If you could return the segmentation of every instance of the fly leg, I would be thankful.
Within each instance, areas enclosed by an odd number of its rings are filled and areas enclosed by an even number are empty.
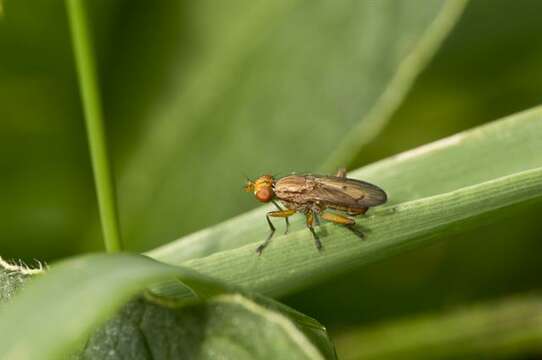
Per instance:
[[[346,174],[347,172],[345,168],[339,168],[335,176],[338,177],[342,178],[346,178]]]
[[[351,231],[357,236],[362,239],[364,238],[364,233],[359,230],[355,227],[355,221],[352,219],[348,217],[342,215],[326,212],[320,216],[324,219],[331,222],[342,225]]]
[[[309,209],[306,213],[306,224],[313,236],[316,246],[319,251],[322,249],[322,245],[313,227],[314,221],[315,216],[313,211]]]
[[[284,234],[286,235],[288,233],[289,225],[289,221],[288,217],[284,217],[286,225],[285,231]],[[279,211],[283,211],[283,210],[278,204],[276,201],[272,200],[272,202],[278,210]]]
[[[266,215],[266,219],[270,228],[271,231],[268,236],[266,240],[257,248],[256,252],[257,252],[259,256],[265,248],[270,242],[273,235],[275,231],[275,228],[270,219],[270,217],[281,217],[286,218],[293,215],[296,211],[291,209],[286,209],[288,210],[272,211],[267,213]]]

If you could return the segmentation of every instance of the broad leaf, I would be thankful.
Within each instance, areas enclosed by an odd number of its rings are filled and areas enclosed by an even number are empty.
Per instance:
[[[277,312],[269,309],[241,295],[222,295],[201,304],[180,308],[168,308],[142,300],[133,301],[123,308],[121,312],[103,327],[91,338],[78,358],[83,359],[124,358],[159,359],[214,359],[219,353],[221,358],[234,359],[280,359],[285,358],[308,359],[325,359],[320,351],[296,326],[291,320]],[[327,359],[335,358],[333,349],[328,348]]]
[[[110,356],[114,358],[139,358],[189,355],[205,359],[216,353],[230,354],[233,359],[241,355],[257,358],[269,353],[291,352],[308,359],[335,358],[334,348],[323,327],[314,320],[283,305],[259,296],[246,297],[234,293],[206,277],[189,270],[160,263],[139,255],[118,254],[114,255],[92,255],[66,261],[52,266],[51,270],[26,282],[23,290],[0,309],[0,322],[0,358],[35,359],[55,359],[71,354],[77,358],[101,359]],[[151,285],[175,277],[194,293],[209,301],[180,309],[186,303],[145,293],[153,302],[140,299],[131,302],[113,319],[87,340],[93,330],[111,316],[132,297]],[[1,285],[10,297],[15,291],[12,280],[8,282]],[[18,287],[25,280],[16,278]],[[5,280],[4,273],[0,271],[0,280]],[[53,332],[50,328],[50,324],[55,324]],[[241,322],[245,326],[238,329]]]
[[[0,309],[0,334],[0,358],[35,359],[55,359],[77,348],[90,331],[109,317],[133,296],[142,291],[148,286],[165,279],[178,278],[203,296],[208,296],[219,293],[221,289],[204,277],[197,275],[192,271],[159,263],[139,255],[91,255],[66,261],[52,266],[51,270],[30,280],[22,291]]]

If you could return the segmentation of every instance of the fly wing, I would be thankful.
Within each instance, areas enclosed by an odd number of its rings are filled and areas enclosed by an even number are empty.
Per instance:
[[[329,176],[305,175],[290,175],[277,180],[274,187],[275,194],[281,201],[292,202],[298,204],[312,203],[318,201],[332,208],[343,210],[354,209],[362,209],[378,205],[386,202],[387,198],[386,193],[378,187],[369,183],[358,180],[348,178]]]
[[[358,180],[347,178],[328,176],[313,176],[312,178],[316,185],[311,192],[315,199],[319,200],[326,203],[331,206],[336,205],[340,207],[359,208],[365,208],[379,205],[387,201],[387,195],[382,189],[372,184]]]

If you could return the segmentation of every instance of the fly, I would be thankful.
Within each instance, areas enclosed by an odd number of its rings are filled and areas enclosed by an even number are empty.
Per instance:
[[[259,256],[270,242],[276,229],[270,219],[272,217],[284,218],[286,223],[285,235],[288,231],[289,222],[288,218],[296,213],[303,213],[306,218],[306,224],[313,236],[317,249],[321,250],[322,244],[314,229],[315,224],[319,225],[320,219],[344,226],[362,239],[364,234],[355,227],[355,220],[351,217],[364,214],[370,208],[387,202],[387,194],[375,185],[355,179],[347,178],[345,169],[340,169],[335,176],[305,175],[291,175],[276,179],[270,175],[263,175],[254,181],[248,180],[245,186],[245,191],[252,192],[259,201],[265,203],[272,202],[278,210],[266,213],[266,219],[271,231],[267,238],[256,250]],[[343,213],[328,212],[329,208]],[[283,206],[278,205],[277,199]]]

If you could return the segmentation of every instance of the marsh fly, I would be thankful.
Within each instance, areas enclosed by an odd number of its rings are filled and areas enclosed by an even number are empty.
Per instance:
[[[258,200],[265,203],[272,202],[278,210],[267,212],[266,219],[271,231],[267,238],[256,250],[259,255],[269,243],[275,231],[275,228],[269,217],[285,218],[286,224],[286,234],[289,226],[288,218],[297,212],[304,214],[306,218],[306,224],[313,236],[317,249],[321,249],[322,245],[313,227],[321,219],[344,226],[363,239],[363,233],[354,227],[356,223],[351,216],[363,215],[371,207],[385,203],[387,199],[386,193],[378,187],[369,183],[358,180],[347,178],[345,169],[340,169],[335,176],[305,175],[291,175],[276,179],[270,175],[263,175],[254,181],[248,180],[245,186],[245,191],[253,193]],[[342,212],[342,214],[326,211],[330,209]],[[279,206],[276,200],[279,200],[283,207]]]

